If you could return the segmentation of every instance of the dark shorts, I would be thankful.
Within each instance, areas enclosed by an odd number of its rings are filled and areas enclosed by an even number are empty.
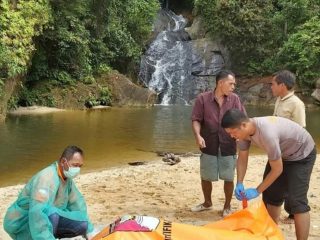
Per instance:
[[[295,161],[283,161],[283,171],[281,175],[263,192],[263,201],[267,204],[276,206],[280,206],[283,204],[284,200],[288,201],[288,206],[290,206],[290,213],[294,214],[307,212],[311,210],[310,209],[308,202],[307,194],[309,187],[310,178],[316,157],[316,149],[314,149],[307,157],[301,160]],[[271,169],[269,163],[268,162],[263,177],[264,179]]]
[[[61,216],[56,213],[55,213],[51,215],[50,214],[49,219],[52,225],[53,234],[55,238],[72,238],[78,236],[86,236],[86,234],[88,227],[88,222],[86,221],[78,221],[69,219]]]

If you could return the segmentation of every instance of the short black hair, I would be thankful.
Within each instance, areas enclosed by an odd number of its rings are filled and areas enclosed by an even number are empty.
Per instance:
[[[275,77],[275,81],[279,84],[283,83],[287,88],[289,90],[291,90],[294,86],[296,81],[296,77],[295,74],[287,70],[282,70],[273,74],[273,77]]]
[[[225,70],[221,70],[216,76],[216,85],[218,82],[219,81],[226,78],[230,75],[234,77],[235,77],[235,75],[232,71],[224,69]]]
[[[236,128],[240,126],[242,122],[248,122],[249,120],[245,113],[244,113],[238,109],[233,108],[233,109],[228,110],[224,115],[221,122],[221,126],[224,128]]]
[[[82,157],[83,155],[83,150],[76,146],[69,146],[65,148],[62,154],[60,159],[65,158],[69,161],[73,156],[76,153],[80,153]]]

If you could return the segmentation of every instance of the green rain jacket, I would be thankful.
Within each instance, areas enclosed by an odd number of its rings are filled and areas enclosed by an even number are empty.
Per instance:
[[[57,161],[51,165],[37,173],[26,185],[20,193],[17,200],[8,208],[4,220],[4,228],[13,239],[20,240],[26,240],[30,239],[39,240],[55,240],[51,223],[47,217],[54,213],[58,213],[61,216],[74,220],[88,222],[88,233],[93,230],[93,226],[88,217],[86,204],[84,198],[77,188],[73,180],[68,178],[64,181],[59,177],[57,169]]]

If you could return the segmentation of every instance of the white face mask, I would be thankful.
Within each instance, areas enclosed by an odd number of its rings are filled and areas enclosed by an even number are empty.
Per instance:
[[[70,167],[69,163],[68,162],[67,160],[67,164],[69,168],[68,171],[64,170],[63,171],[65,177],[72,179],[76,177],[76,176],[80,174],[80,167]]]

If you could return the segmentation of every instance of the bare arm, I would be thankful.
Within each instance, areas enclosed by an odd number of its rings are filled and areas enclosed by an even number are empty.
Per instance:
[[[239,183],[243,183],[244,177],[246,173],[247,167],[248,162],[249,150],[246,150],[242,151],[240,150],[238,154],[237,165],[237,182]]]
[[[193,131],[196,141],[197,145],[201,148],[205,148],[206,146],[205,141],[200,134],[201,126],[200,122],[196,121],[192,121],[192,127]]]
[[[270,171],[262,182],[257,188],[257,190],[260,194],[261,193],[266,189],[279,177],[283,170],[283,165],[281,157],[280,159],[269,161],[270,167],[271,167],[271,171]]]

